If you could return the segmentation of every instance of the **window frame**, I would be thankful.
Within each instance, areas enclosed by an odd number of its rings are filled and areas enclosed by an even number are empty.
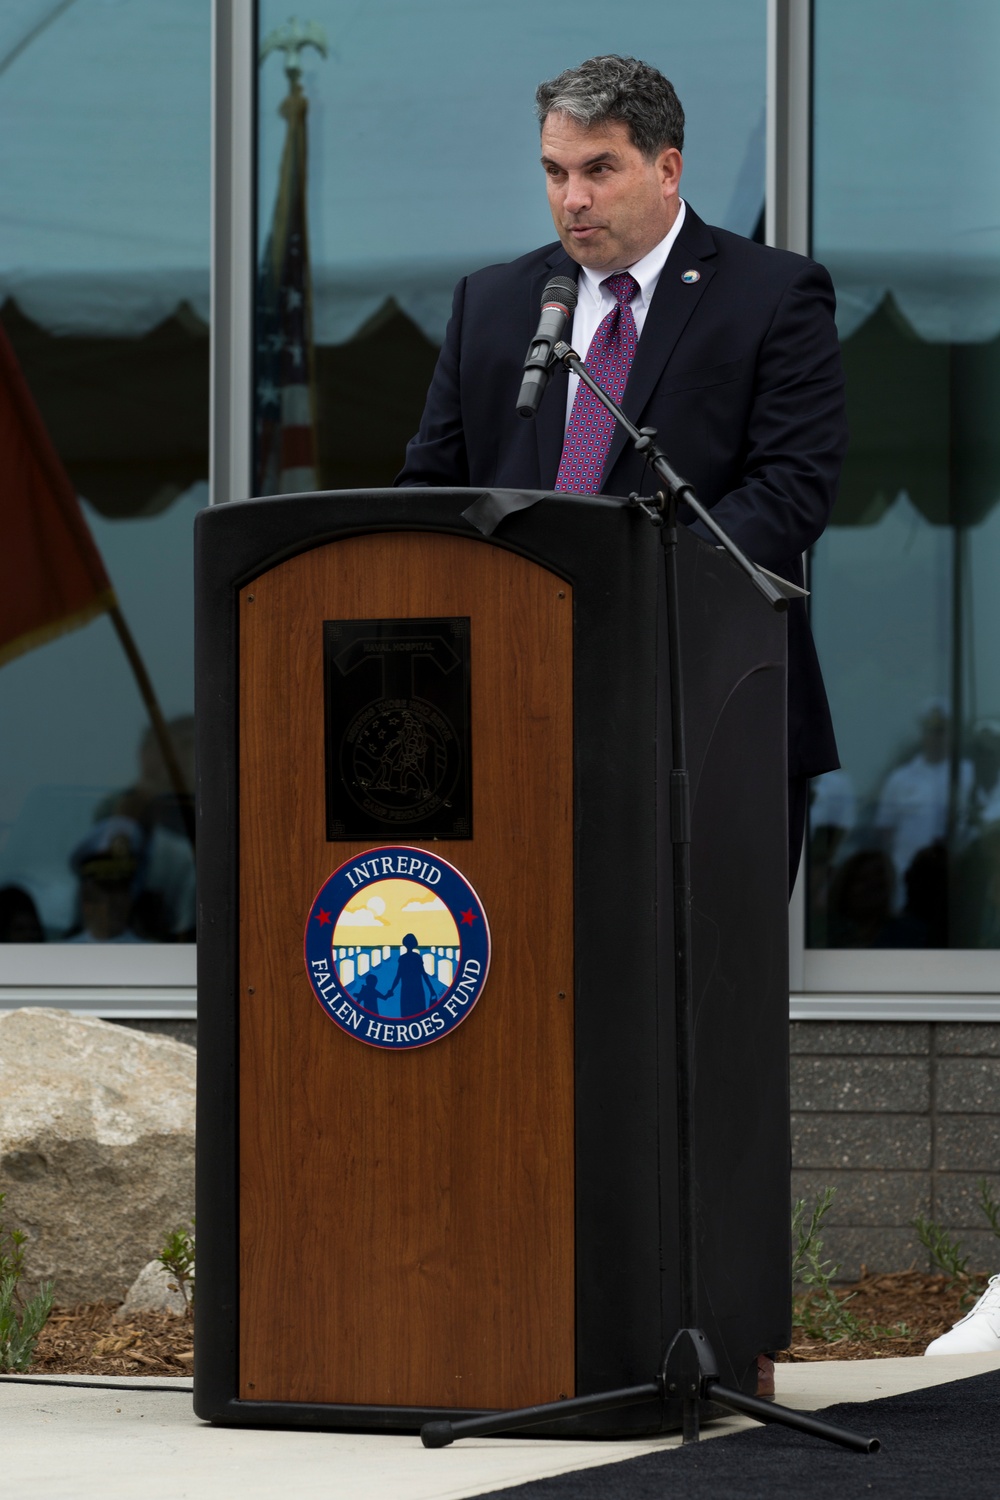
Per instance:
[[[256,7],[252,0],[213,0],[212,33],[211,175],[212,187],[211,276],[210,503],[250,493],[250,352],[252,345],[253,110],[256,73]],[[196,1012],[196,944],[4,944],[0,952],[0,1010],[49,1007],[111,1019],[194,1019]],[[246,438],[239,442],[241,420]]]
[[[791,1018],[795,1020],[936,1020],[956,1022],[1000,1020],[1000,952],[979,950],[861,950],[811,949],[806,946],[806,877],[803,859],[790,904],[789,957]],[[811,249],[813,173],[813,0],[768,0],[766,243],[807,255]]]
[[[213,0],[212,197],[210,452],[210,504],[222,503],[251,493],[252,458],[257,6],[254,0]],[[805,877],[801,869],[790,906],[790,1013],[793,1019],[1000,1021],[1000,954],[963,950],[868,952],[805,948]],[[0,971],[0,1008],[46,1005],[107,1017],[190,1018],[196,1014],[195,945],[99,946],[6,944]],[[813,0],[767,0],[767,118],[766,243],[809,253],[812,197]]]

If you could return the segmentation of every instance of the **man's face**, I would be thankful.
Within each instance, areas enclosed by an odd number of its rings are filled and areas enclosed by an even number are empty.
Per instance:
[[[542,162],[546,175],[548,199],[556,230],[565,249],[577,263],[597,271],[625,268],[640,260],[666,236],[676,217],[682,165],[681,152],[668,147],[651,161],[632,143],[628,127],[618,120],[587,129],[567,115],[552,113],[546,119],[541,132]]]

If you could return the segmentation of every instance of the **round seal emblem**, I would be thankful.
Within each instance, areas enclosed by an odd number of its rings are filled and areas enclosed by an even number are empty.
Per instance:
[[[306,926],[304,946],[306,968],[314,994],[328,1016],[345,1032],[363,1042],[392,1050],[408,1050],[440,1039],[460,1025],[476,1003],[485,984],[490,962],[490,937],[486,914],[475,890],[455,867],[431,852],[409,846],[381,846],[350,858],[327,878],[313,902]]]
[[[341,772],[344,786],[357,806],[383,820],[405,825],[434,815],[453,791],[461,766],[458,736],[445,716],[432,705],[418,698],[377,700],[360,711],[349,725],[341,750]]]

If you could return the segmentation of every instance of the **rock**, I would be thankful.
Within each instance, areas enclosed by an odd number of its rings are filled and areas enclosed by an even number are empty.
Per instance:
[[[129,1289],[122,1305],[115,1311],[114,1318],[119,1321],[125,1321],[136,1312],[166,1312],[182,1316],[187,1314],[187,1305],[174,1277],[158,1260],[152,1260],[145,1265]]]
[[[32,1293],[42,1280],[52,1280],[58,1304],[120,1298],[172,1229],[191,1220],[194,1204],[195,1051],[180,1042],[47,1008],[0,1012],[0,1192],[7,1193],[2,1215],[8,1226],[22,1228],[27,1236],[25,1290]]]

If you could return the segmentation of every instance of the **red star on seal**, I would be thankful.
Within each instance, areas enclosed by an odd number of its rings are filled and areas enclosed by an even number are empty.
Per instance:
[[[328,925],[331,921],[331,914],[327,911],[320,910],[315,918],[319,921],[320,925]]]
[[[462,924],[472,926],[474,922],[477,918],[477,914],[471,909],[470,909],[461,913],[461,920]]]

